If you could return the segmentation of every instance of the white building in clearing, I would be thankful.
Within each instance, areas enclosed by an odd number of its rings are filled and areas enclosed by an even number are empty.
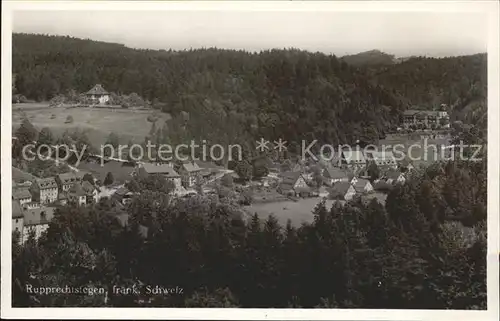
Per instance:
[[[110,97],[109,93],[99,84],[96,84],[93,88],[86,93],[86,97],[92,101],[92,103],[102,105],[106,104],[109,101]]]

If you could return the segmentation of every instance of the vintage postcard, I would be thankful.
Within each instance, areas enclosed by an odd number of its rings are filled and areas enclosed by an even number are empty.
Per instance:
[[[69,318],[319,320],[498,320],[499,289],[499,142],[499,4],[495,1],[208,2],[70,1],[2,2],[2,318]]]

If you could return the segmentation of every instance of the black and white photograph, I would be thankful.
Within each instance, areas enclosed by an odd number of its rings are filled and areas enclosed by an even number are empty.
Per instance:
[[[35,1],[5,1],[2,12],[2,317],[154,318],[259,319],[498,320],[499,256],[498,2],[494,1],[455,1],[243,2]]]

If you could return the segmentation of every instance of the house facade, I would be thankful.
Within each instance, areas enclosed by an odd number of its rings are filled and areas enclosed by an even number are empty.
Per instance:
[[[21,206],[32,201],[32,197],[30,192],[28,188],[14,188],[12,192],[12,197],[13,201],[18,201]]]
[[[96,84],[93,88],[86,93],[86,97],[94,104],[103,105],[107,103],[110,99],[110,95],[100,84]]]
[[[348,168],[353,170],[357,170],[362,169],[366,166],[367,162],[365,157],[362,151],[358,149],[356,150],[345,150],[341,151],[340,160],[341,167]]]
[[[309,194],[310,190],[306,180],[303,175],[299,172],[285,172],[280,175],[281,181],[278,187],[278,191],[282,194],[289,195],[294,195],[296,196],[302,194]]]
[[[81,183],[83,191],[85,192],[86,200],[86,204],[98,203],[99,199],[99,196],[98,189],[88,181],[83,181],[85,182]]]
[[[67,173],[63,173],[56,176],[55,178],[59,188],[59,192],[66,192],[75,184],[79,182],[80,183],[82,182],[83,176],[81,173],[69,172]]]
[[[68,196],[68,201],[76,204],[82,206],[87,204],[87,195],[82,186],[80,183],[76,183],[69,189],[67,194]]]
[[[38,197],[41,204],[46,204],[55,202],[58,198],[58,186],[56,180],[52,177],[48,178],[36,179],[34,184],[32,186],[35,193]]]
[[[160,175],[166,179],[167,181],[172,182],[174,186],[174,190],[177,191],[182,189],[182,182],[181,175],[175,170],[173,165],[169,163],[151,163],[148,162],[139,164],[137,170],[137,174],[141,177],[147,177],[150,175]]]
[[[392,151],[371,151],[366,153],[369,160],[374,162],[379,168],[391,168],[396,169],[398,166],[396,159]]]
[[[202,169],[194,162],[187,162],[179,166],[179,173],[181,177],[182,186],[186,188],[193,188],[200,177]]]
[[[331,167],[326,167],[323,172],[324,182],[328,185],[330,186],[336,184],[334,183],[343,182],[349,182],[349,175],[347,171],[339,168]]]

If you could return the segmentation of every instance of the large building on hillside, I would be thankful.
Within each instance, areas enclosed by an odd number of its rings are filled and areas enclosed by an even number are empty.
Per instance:
[[[411,127],[424,128],[430,128],[428,129],[437,128],[449,128],[449,116],[447,111],[437,111],[415,110],[408,110],[403,113],[403,126],[406,130]]]

